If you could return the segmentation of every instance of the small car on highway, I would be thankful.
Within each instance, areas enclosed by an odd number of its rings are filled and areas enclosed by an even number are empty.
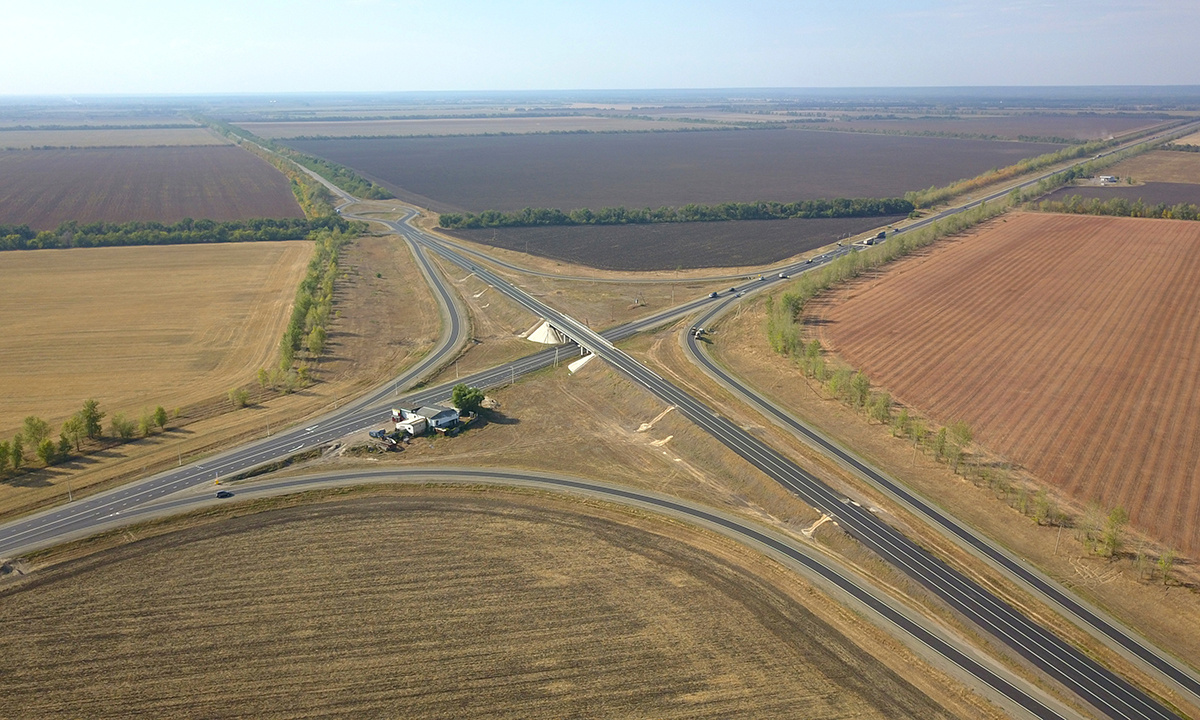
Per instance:
[[[216,497],[224,499],[233,497],[235,495],[231,491],[221,490],[216,493]]]

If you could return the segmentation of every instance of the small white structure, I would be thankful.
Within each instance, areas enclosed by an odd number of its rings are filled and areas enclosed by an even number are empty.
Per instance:
[[[424,406],[419,408],[409,409],[392,409],[393,420],[396,424],[396,429],[415,436],[423,433],[429,427],[436,429],[444,429],[456,426],[459,422],[459,413],[457,409],[440,406]]]
[[[573,374],[579,370],[594,358],[595,354],[589,353],[569,364],[568,369],[571,374]]]
[[[1116,183],[1119,179],[1115,176],[1107,175],[1102,175],[1098,177],[1100,183]]]
[[[548,320],[543,320],[543,322],[532,332],[527,337],[528,340],[542,344],[555,345],[563,344],[565,341],[559,332],[552,326]]]

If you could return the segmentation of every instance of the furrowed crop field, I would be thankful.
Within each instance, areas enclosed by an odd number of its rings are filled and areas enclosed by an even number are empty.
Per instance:
[[[1200,257],[1200,222],[1044,214],[1015,214],[989,224],[982,231],[905,260],[813,306],[809,316],[823,343],[900,399],[941,421],[964,420],[974,428],[978,442],[1018,463],[1080,501],[1095,501],[1109,509],[1122,504],[1140,529],[1191,554],[1200,553],[1200,414]]]
[[[989,135],[1015,139],[1019,137],[1061,138],[1075,140],[1098,140],[1153,126],[1165,121],[1161,116],[1094,114],[1068,115],[1049,114],[1045,115],[1027,115],[938,117],[856,118],[849,120],[838,119],[828,123],[813,126],[817,128],[864,130],[886,132],[947,133]]]
[[[946,719],[956,717],[913,684],[931,684],[933,674],[909,662],[904,679],[794,598],[813,603],[815,594],[745,553],[679,528],[563,501],[479,493],[474,497],[430,491],[298,506],[221,520],[132,543],[45,570],[22,586],[0,590],[0,623],[11,630],[0,641],[5,663],[6,715],[16,718],[165,716],[507,718],[616,717],[694,718],[775,717]]]
[[[1086,199],[1096,198],[1102,200],[1121,198],[1131,201],[1141,200],[1148,205],[1163,203],[1170,205],[1182,203],[1200,204],[1200,184],[1161,182],[1149,182],[1139,185],[1126,185],[1118,184],[1099,186],[1068,186],[1059,189],[1041,199],[1051,201],[1061,201],[1070,196],[1077,195]]]
[[[685,122],[622,117],[582,116],[553,117],[444,118],[426,119],[398,119],[323,121],[257,122],[240,122],[239,126],[261,137],[275,139],[310,137],[395,136],[513,134],[587,131],[592,132],[662,131],[708,126]]]
[[[105,128],[58,130],[34,129],[30,130],[0,128],[0,150],[28,149],[39,147],[65,148],[100,147],[138,147],[171,146],[228,145],[227,141],[204,128],[199,126],[192,128],[155,128],[121,129]]]
[[[291,303],[313,249],[308,241],[211,245],[95,248],[9,252],[0,254],[0,326],[7,330],[0,335],[0,388],[0,437],[10,437],[26,415],[40,415],[56,425],[91,396],[101,401],[102,408],[136,413],[162,403],[167,409],[216,396],[251,379],[258,368],[272,363]]]
[[[904,216],[882,217],[744,221],[510,228],[442,231],[454,236],[479,243],[601,269],[636,271],[767,265],[831,243],[838,239],[902,220]]]
[[[943,184],[1062,147],[1051,144],[876,135],[857,133],[811,133],[791,129],[696,132],[290,141],[294,148],[357,169],[406,200],[440,211],[518,210],[525,207],[577,208],[681,206],[685,204],[767,200],[778,201],[843,197],[896,197],[907,191]]]
[[[13,151],[0,153],[0,224],[15,225],[27,224],[35,229],[55,229],[62,221],[95,222],[159,221],[172,223],[184,218],[226,220],[261,218],[303,218],[285,177],[265,161],[234,145],[215,146]]]

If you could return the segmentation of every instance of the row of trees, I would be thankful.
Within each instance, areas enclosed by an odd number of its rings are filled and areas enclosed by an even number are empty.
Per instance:
[[[82,453],[86,442],[98,442],[104,439],[102,421],[105,416],[95,399],[88,399],[81,409],[63,422],[56,442],[52,437],[51,425],[43,419],[33,415],[25,417],[21,429],[11,441],[0,442],[0,474],[20,471],[32,453],[47,467],[60,463],[70,458],[72,451]],[[156,431],[165,431],[169,416],[162,406],[158,406],[154,411],[144,411],[139,421],[116,412],[110,420],[110,430],[112,438],[124,441],[132,440],[136,435],[147,436]]]
[[[1097,198],[1086,199],[1078,195],[1069,195],[1058,201],[1043,201],[1037,204],[1038,209],[1049,212],[1143,218],[1159,218],[1185,220],[1200,220],[1200,207],[1192,203],[1181,203],[1170,205],[1163,203],[1148,205],[1141,199],[1132,202],[1124,198],[1112,198],[1105,200]]]
[[[314,219],[272,218],[224,221],[184,219],[172,224],[136,221],[117,224],[104,222],[82,223],[74,221],[63,222],[55,231],[35,231],[27,226],[0,226],[0,250],[27,250],[80,247],[187,244],[299,240],[321,230],[349,230],[353,223],[333,215]]]
[[[497,227],[516,227],[578,225],[602,225],[812,218],[870,217],[909,214],[914,208],[913,204],[901,198],[839,198],[831,200],[819,199],[787,203],[762,201],[749,203],[730,202],[716,205],[690,204],[679,207],[642,208],[608,207],[599,210],[577,209],[568,212],[549,208],[527,208],[512,212],[490,210],[479,213],[446,213],[439,216],[440,227],[458,229]]]
[[[912,202],[916,207],[925,208],[944,202],[956,196],[994,184],[1019,177],[1069,160],[1089,156],[1114,145],[1116,140],[1091,142],[1062,149],[1058,151],[1022,160],[1016,164],[992,170],[973,178],[960,180],[943,187],[933,186],[925,190],[907,192],[904,197]]]
[[[260,149],[256,154],[263,156],[282,170],[283,166],[280,161],[289,161],[308,168],[343,190],[360,198],[375,199],[389,199],[395,196],[382,187],[364,178],[348,167],[322,159],[313,157],[272,140],[262,138],[243,128],[206,116],[195,116],[196,120],[247,147]],[[261,149],[269,150],[265,156]]]

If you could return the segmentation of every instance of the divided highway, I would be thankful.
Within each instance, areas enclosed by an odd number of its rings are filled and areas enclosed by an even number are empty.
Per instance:
[[[491,271],[476,264],[408,225],[396,229],[452,262],[470,270],[532,313],[549,319],[556,328],[607,361],[614,368],[676,409],[719,441],[818,510],[836,518],[840,526],[874,552],[936,594],[949,605],[1105,715],[1114,719],[1155,718],[1164,719],[1176,717],[1167,708],[946,564],[870,513],[837,493],[766,444],[662,378],[614,346],[611,342],[572,318],[550,308]]]
[[[1148,643],[1144,643],[1124,627],[1111,621],[1026,563],[1013,557],[924,498],[861,460],[822,434],[772,403],[716,364],[695,336],[687,334],[683,341],[688,355],[708,375],[746,401],[778,425],[813,446],[941,531],[956,542],[1047,601],[1113,647],[1141,661],[1147,668],[1191,697],[1192,702],[1200,703],[1200,682],[1193,673]],[[696,323],[707,326],[730,309],[731,301],[727,300],[700,316]]]

